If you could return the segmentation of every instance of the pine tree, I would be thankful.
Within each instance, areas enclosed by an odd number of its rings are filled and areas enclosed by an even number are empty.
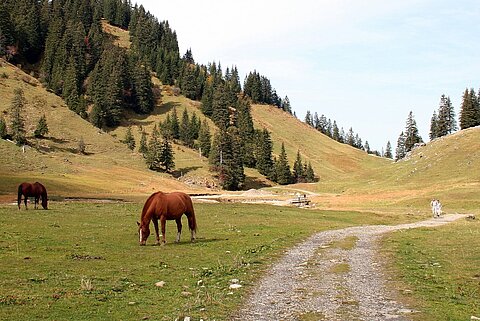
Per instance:
[[[179,139],[180,137],[180,128],[179,121],[177,113],[175,106],[172,111],[171,117],[170,119],[171,121],[170,126],[173,140],[174,139]]]
[[[220,84],[216,86],[214,93],[212,107],[212,119],[217,126],[222,129],[226,129],[229,127],[230,123],[228,104],[228,101],[224,84]]]
[[[152,131],[151,137],[149,142],[148,145],[148,151],[146,159],[146,163],[147,163],[149,169],[154,170],[159,170],[161,167],[162,148],[161,143],[159,139],[159,133],[156,125],[155,125]]]
[[[313,127],[314,127],[314,121],[311,114],[309,110],[307,110],[305,118],[305,123],[310,126]]]
[[[438,113],[436,125],[436,137],[441,137],[449,134],[455,131],[456,129],[455,113],[449,97],[442,95],[441,98]]]
[[[179,137],[182,142],[188,147],[192,147],[194,142],[193,133],[193,129],[191,125],[190,119],[188,115],[187,109],[184,109],[183,114],[182,112],[182,117],[179,128]]]
[[[281,185],[291,184],[291,179],[292,179],[291,175],[290,166],[289,166],[287,157],[285,149],[284,143],[282,142],[280,155],[275,165],[276,179],[277,183]]]
[[[22,89],[16,88],[14,91],[14,96],[11,102],[11,106],[10,110],[11,114],[11,126],[10,126],[12,133],[12,138],[16,143],[19,146],[27,143],[26,137],[25,126],[23,117],[24,107],[26,103],[25,97]]]
[[[475,93],[472,87],[469,92],[467,88],[465,91],[463,97],[460,114],[460,128],[464,129],[480,125],[480,104],[478,98]]]
[[[307,168],[305,172],[306,181],[309,183],[315,182],[315,174],[313,168],[311,164],[311,162],[309,162]]]
[[[238,99],[236,106],[237,114],[237,125],[241,138],[242,148],[241,152],[243,160],[244,165],[248,167],[255,167],[255,160],[254,151],[255,147],[254,138],[255,133],[251,111],[251,107],[249,101],[243,97]]]
[[[6,138],[8,134],[7,127],[5,120],[3,116],[1,116],[0,119],[0,137],[1,139],[5,139]]]
[[[434,111],[431,120],[429,137],[431,141],[432,140],[438,137],[438,117],[436,111]]]
[[[369,145],[368,141],[365,141],[364,150],[369,154],[373,153],[372,152]]]
[[[210,153],[211,145],[211,138],[210,129],[208,123],[206,119],[204,119],[200,128],[199,133],[198,142],[200,150],[201,155],[205,157],[208,157]]]
[[[254,152],[256,161],[256,167],[259,172],[263,175],[269,178],[272,178],[274,174],[274,166],[272,153],[273,151],[273,144],[268,130],[264,128],[263,130],[255,130],[255,148]]]
[[[294,163],[293,170],[293,177],[295,182],[298,183],[303,182],[305,178],[305,174],[304,167],[302,163],[301,155],[299,150],[297,150],[297,154],[296,159]]]
[[[36,128],[34,132],[34,136],[38,138],[44,137],[48,132],[49,131],[45,114],[39,119],[39,120]]]
[[[335,140],[336,141],[341,142],[341,136],[339,130],[339,129],[335,120],[334,121],[332,127],[332,131],[331,138]]]
[[[175,167],[173,150],[171,145],[167,137],[164,137],[161,145],[159,158],[159,162],[161,166],[163,166],[165,171],[168,172]]]
[[[402,132],[399,136],[399,137],[397,141],[396,156],[395,160],[397,161],[405,157],[406,153],[405,142],[406,137],[403,131]]]
[[[423,141],[418,132],[418,129],[412,112],[411,110],[406,121],[405,140],[405,153],[406,153],[412,150],[416,143],[423,143]]]
[[[139,148],[138,150],[141,154],[142,152],[143,157],[146,158],[148,153],[147,141],[146,134],[144,130],[142,130],[141,135],[140,143],[139,144]]]
[[[224,189],[231,190],[236,190],[240,189],[244,182],[245,178],[242,158],[240,154],[240,138],[237,127],[231,126],[225,131],[221,135],[220,143],[221,147],[220,147],[222,162],[218,168],[220,183]]]
[[[131,128],[130,125],[127,129],[124,140],[123,141],[128,147],[129,149],[133,151],[134,150],[136,145],[135,140],[132,134]]]
[[[390,141],[387,142],[387,143],[385,152],[384,157],[392,159],[393,158],[392,149]]]

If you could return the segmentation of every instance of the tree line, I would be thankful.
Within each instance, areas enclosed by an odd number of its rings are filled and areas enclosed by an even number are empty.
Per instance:
[[[277,174],[271,150],[260,152],[258,138],[270,140],[269,134],[254,129],[250,111],[250,103],[272,104],[288,112],[292,112],[288,97],[280,99],[268,78],[254,71],[247,75],[242,89],[237,68],[233,66],[223,71],[220,63],[210,62],[207,66],[196,64],[190,49],[180,58],[176,33],[170,27],[167,20],[160,22],[141,6],[132,6],[130,0],[59,0],[55,1],[17,0],[6,0],[0,4],[0,54],[14,63],[21,64],[32,71],[49,90],[62,97],[70,109],[100,128],[117,126],[123,118],[126,110],[146,115],[154,109],[156,97],[149,72],[155,72],[163,84],[177,86],[185,96],[191,99],[201,101],[201,112],[215,123],[219,130],[208,148],[206,138],[200,136],[201,130],[208,131],[196,122],[197,134],[166,129],[173,124],[163,124],[150,134],[151,142],[139,145],[144,150],[152,151],[145,155],[149,168],[169,170],[173,167],[169,161],[156,161],[161,150],[156,146],[164,144],[162,152],[169,152],[166,143],[172,140],[181,140],[186,146],[191,147],[203,140],[205,145],[202,154],[211,160],[212,170],[216,171],[226,189],[239,189],[244,182],[243,166],[258,167],[270,178],[285,183],[304,179],[299,170],[293,175]],[[102,31],[102,18],[112,24],[129,30],[131,45],[129,50],[115,46],[110,38]],[[285,157],[280,155],[278,160],[283,162]],[[129,146],[135,143],[128,137]],[[175,123],[173,114],[169,121]],[[266,146],[272,143],[263,142]]]
[[[458,130],[458,123],[461,130],[466,129],[471,127],[480,126],[480,97],[475,92],[474,88],[468,89],[464,91],[460,108],[459,118],[457,123],[455,110],[450,98],[443,94],[440,98],[438,109],[434,110],[430,123],[429,139],[433,140],[447,135],[453,133]],[[424,143],[422,137],[419,135],[417,125],[411,110],[406,121],[405,131],[402,131],[397,141],[396,155],[395,159],[398,160],[403,158],[418,144]]]
[[[327,118],[323,113],[320,117],[316,111],[313,115],[309,110],[307,110],[304,122],[311,127],[319,131],[323,134],[329,137],[338,142],[342,143],[347,144],[355,148],[366,151],[369,154],[373,154],[379,156],[384,156],[384,154],[370,148],[368,141],[363,142],[358,133],[354,132],[351,126],[348,131],[345,131],[343,127],[339,127],[336,121],[329,118]],[[388,145],[387,148],[388,151]]]

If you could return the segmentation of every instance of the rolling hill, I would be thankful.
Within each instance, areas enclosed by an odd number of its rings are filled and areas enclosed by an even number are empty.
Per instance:
[[[129,125],[138,145],[141,128],[148,133],[175,107],[180,117],[185,108],[190,115],[194,112],[203,120],[199,102],[193,101],[175,93],[170,86],[163,86],[153,74],[152,81],[163,93],[151,115],[128,114],[125,121],[118,127],[108,132],[100,130],[68,109],[62,99],[48,91],[34,78],[4,60],[0,60],[0,112],[8,119],[7,113],[15,88],[23,88],[27,101],[25,120],[31,146],[23,154],[22,149],[7,141],[0,139],[0,199],[12,200],[12,193],[20,181],[42,180],[50,186],[51,195],[61,197],[69,196],[127,198],[142,197],[154,190],[183,190],[193,193],[205,193],[218,192],[214,187],[215,181],[208,169],[208,161],[193,150],[180,145],[174,145],[176,169],[174,176],[148,170],[141,155],[137,151],[132,152],[121,142]],[[480,128],[465,130],[436,140],[416,149],[403,160],[396,162],[371,155],[350,146],[336,142],[300,121],[291,115],[273,106],[252,105],[252,114],[256,128],[266,128],[270,131],[274,145],[274,154],[279,154],[281,144],[284,143],[290,164],[294,161],[298,149],[304,161],[310,162],[319,178],[317,183],[278,187],[267,180],[254,169],[245,169],[247,177],[246,188],[266,187],[289,194],[293,190],[304,190],[312,193],[312,197],[320,208],[403,208],[425,208],[429,199],[435,197],[447,200],[456,210],[474,210],[480,206],[476,193],[480,182],[479,145]],[[103,28],[117,45],[129,49],[128,32],[103,22]],[[39,117],[45,113],[50,131],[45,140],[31,137]],[[79,139],[85,140],[87,155],[82,155],[77,152]],[[213,132],[216,126],[208,119]]]

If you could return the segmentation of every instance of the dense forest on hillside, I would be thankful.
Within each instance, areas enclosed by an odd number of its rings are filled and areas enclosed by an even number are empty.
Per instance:
[[[212,62],[207,66],[196,63],[190,49],[180,58],[176,33],[170,27],[168,21],[160,21],[140,6],[125,0],[56,0],[52,1],[23,0],[17,1],[7,0],[0,3],[0,56],[19,66],[37,78],[50,90],[63,98],[70,109],[100,128],[110,128],[119,125],[128,110],[141,114],[151,113],[160,94],[160,89],[152,85],[151,74],[156,75],[164,85],[172,85],[188,98],[201,101],[201,112],[212,119],[218,129],[212,140],[208,124],[199,122],[195,115],[183,114],[181,122],[174,112],[166,122],[155,127],[147,143],[147,133],[143,132],[138,148],[144,155],[150,169],[169,171],[174,165],[171,144],[172,139],[191,148],[201,148],[203,156],[209,157],[212,170],[216,171],[223,187],[227,189],[240,189],[245,179],[243,166],[256,168],[271,180],[284,184],[316,180],[310,164],[303,164],[299,153],[293,173],[284,154],[280,154],[278,160],[273,157],[271,137],[268,131],[254,129],[249,103],[272,104],[292,114],[289,98],[280,98],[271,84],[269,79],[255,71],[248,74],[242,89],[236,65],[223,71],[220,63]],[[129,49],[116,46],[111,38],[102,28],[103,20],[129,31],[131,45]],[[14,99],[21,103],[12,102],[12,109],[22,110],[22,95],[20,91]],[[127,136],[124,141],[133,150],[136,144],[132,136]],[[18,145],[26,142],[23,138],[17,140]],[[3,120],[2,125],[7,130],[7,123]]]

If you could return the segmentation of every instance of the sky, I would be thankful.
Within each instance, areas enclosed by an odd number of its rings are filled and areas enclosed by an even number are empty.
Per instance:
[[[166,20],[177,34],[181,56],[190,48],[197,63],[220,62],[223,70],[235,64],[240,72],[242,85],[245,75],[254,70],[268,78],[280,97],[288,97],[298,118],[304,120],[307,110],[334,120],[347,131],[351,127],[371,148],[381,151],[390,140],[394,152],[399,134],[404,130],[408,113],[412,111],[423,139],[427,142],[433,110],[437,110],[442,93],[450,97],[458,117],[463,91],[468,87],[478,91],[480,84],[480,0],[401,0],[315,0],[277,1],[245,0],[241,1],[221,0],[180,0],[174,1],[140,0],[136,4],[142,5],[161,21]]]

